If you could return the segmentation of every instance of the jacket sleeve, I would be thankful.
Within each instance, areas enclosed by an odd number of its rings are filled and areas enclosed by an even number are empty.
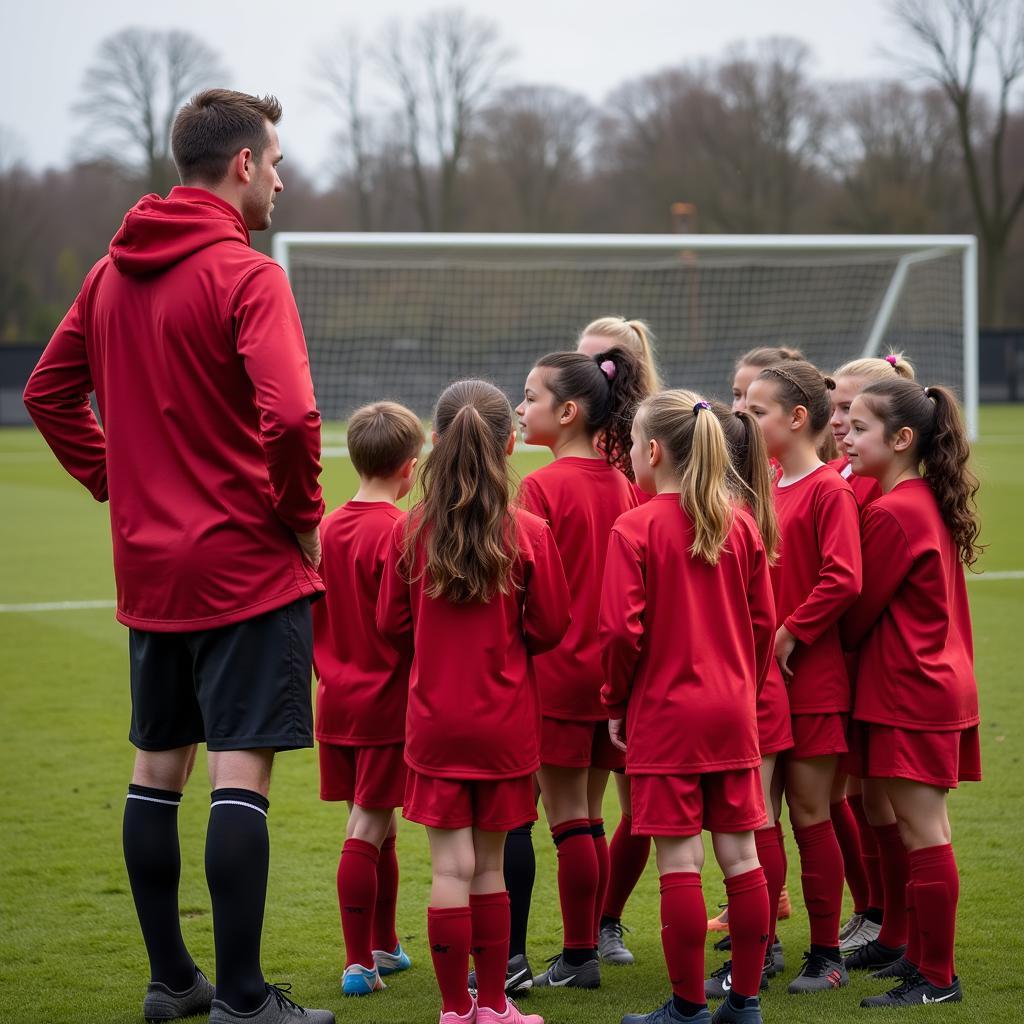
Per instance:
[[[405,528],[403,519],[397,521],[393,531],[384,564],[377,604],[376,619],[378,629],[385,641],[402,654],[410,655],[413,649],[413,627],[410,586],[400,570],[401,544]]]
[[[533,545],[532,562],[523,603],[523,633],[527,649],[531,655],[541,654],[558,646],[571,624],[570,596],[561,559],[550,528],[544,523]]]
[[[829,492],[821,497],[814,511],[821,565],[818,582],[805,599],[783,623],[798,641],[811,645],[831,626],[835,624],[856,599],[862,584],[862,567],[859,520],[855,497],[848,488]]]
[[[844,647],[852,650],[858,646],[887,607],[912,567],[913,557],[908,541],[901,526],[891,513],[874,505],[869,505],[862,511],[862,542],[864,577],[864,586],[857,600],[847,612],[841,623],[841,634]]]
[[[88,280],[52,337],[30,377],[23,394],[23,400],[36,426],[65,470],[88,489],[97,501],[106,501],[108,497],[105,436],[90,406],[89,395],[94,386],[87,355],[82,307]]]
[[[613,528],[610,535],[603,580],[599,622],[599,638],[606,681],[600,694],[610,719],[624,718],[641,649],[646,601],[646,587],[644,569],[640,555],[618,530]]]
[[[291,530],[305,533],[318,525],[324,511],[320,484],[320,417],[314,396],[306,346],[298,313],[284,270],[269,261],[248,274],[233,293],[231,313],[236,345],[254,390],[254,399],[259,412],[259,433],[268,469],[274,509],[279,519]]]
[[[773,591],[766,552],[759,538],[754,539],[747,597],[754,639],[757,670],[756,692],[759,697],[774,661],[774,645],[776,630],[776,615]]]

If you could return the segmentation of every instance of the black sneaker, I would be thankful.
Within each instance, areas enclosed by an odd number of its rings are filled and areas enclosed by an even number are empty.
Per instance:
[[[791,994],[803,994],[841,988],[849,984],[849,977],[846,969],[842,962],[833,960],[825,956],[806,951],[803,955],[804,962],[799,973],[789,985],[787,991]]]
[[[621,1024],[711,1024],[712,1019],[709,1010],[705,1007],[692,1016],[686,1016],[679,1013],[675,1008],[673,999],[669,998],[667,1002],[657,1009],[648,1014],[627,1014],[621,1018]]]
[[[527,994],[532,985],[532,971],[525,954],[519,954],[509,959],[506,970],[505,989],[506,995],[520,997]],[[475,994],[477,990],[476,973],[474,969],[469,973],[468,982],[468,987],[471,993]]]
[[[595,957],[578,966],[567,965],[560,953],[547,961],[551,966],[543,973],[532,978],[532,988],[541,988],[545,987],[595,989],[601,987],[600,960]]]
[[[858,970],[875,971],[892,965],[901,959],[905,951],[905,946],[893,948],[883,945],[876,939],[868,942],[844,958],[843,963],[847,970]]]
[[[290,999],[287,994],[291,989],[290,985],[267,984],[267,997],[265,1002],[254,1011],[246,1013],[236,1011],[222,1001],[213,998],[209,1019],[210,1024],[289,1024],[300,1022],[304,1024],[335,1024],[335,1014],[329,1010],[307,1009],[300,1006]]]
[[[727,960],[719,969],[713,972],[709,978],[705,980],[704,985],[705,999],[725,999],[732,988],[732,960]],[[766,991],[769,987],[767,971],[768,960],[766,956],[765,968],[761,975],[759,990]]]
[[[783,972],[785,968],[785,963],[783,947],[781,941],[776,940],[769,948],[771,952],[773,960],[773,964],[772,968],[769,972],[769,977],[773,977],[778,974]],[[731,951],[731,937],[728,935],[714,943],[713,950],[720,952],[726,952]]]
[[[963,996],[959,978],[954,976],[951,986],[944,988],[933,985],[917,972],[913,976],[904,980],[901,984],[886,994],[863,999],[860,1005],[864,1008],[886,1008],[919,1005],[962,1002]]]
[[[775,942],[766,949],[765,970],[765,974],[770,979],[784,972],[785,966],[784,955],[781,942]]]
[[[730,1000],[726,999],[717,1009],[712,1018],[712,1024],[762,1024],[759,998],[755,996],[746,998],[742,1008],[735,1007]]]
[[[144,1000],[143,1015],[147,1022],[164,1022],[209,1013],[214,993],[214,987],[200,970],[196,967],[196,977],[193,985],[187,990],[176,992],[159,982],[149,984]]]
[[[870,977],[874,979],[881,979],[885,980],[892,979],[899,981],[905,980],[918,973],[918,969],[905,956],[901,956],[898,960],[886,967],[880,969],[871,973]]]

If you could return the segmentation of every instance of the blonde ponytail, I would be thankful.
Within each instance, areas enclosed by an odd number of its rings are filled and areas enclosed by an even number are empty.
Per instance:
[[[626,348],[636,356],[642,367],[642,378],[645,395],[652,395],[664,388],[657,366],[654,338],[649,326],[643,321],[638,319],[628,319],[618,316],[606,316],[594,320],[581,331],[577,342],[588,336],[609,339],[609,349],[615,344]]]

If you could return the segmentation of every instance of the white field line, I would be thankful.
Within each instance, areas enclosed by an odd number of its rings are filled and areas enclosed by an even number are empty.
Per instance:
[[[111,609],[116,608],[116,602],[112,600],[83,600],[81,601],[65,601],[12,604],[0,604],[0,613],[31,613],[84,610]],[[1024,579],[1024,570],[986,572],[979,574],[966,574],[968,582],[1019,580]]]

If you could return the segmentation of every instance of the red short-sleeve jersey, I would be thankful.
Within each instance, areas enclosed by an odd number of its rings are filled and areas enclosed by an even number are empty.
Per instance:
[[[828,463],[841,477],[849,483],[857,501],[858,507],[862,509],[876,499],[882,492],[878,481],[871,477],[861,476],[853,473],[851,464],[847,455],[841,455]]]

